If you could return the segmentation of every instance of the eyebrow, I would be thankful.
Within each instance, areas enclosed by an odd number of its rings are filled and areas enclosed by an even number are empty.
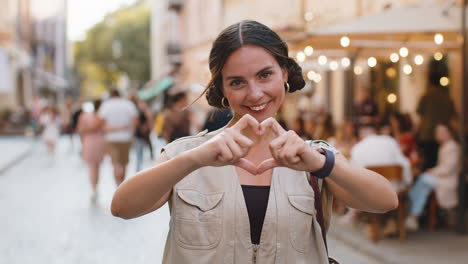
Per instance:
[[[256,73],[255,75],[257,75],[257,76],[263,72],[272,68],[274,67],[272,66],[267,66],[265,67]],[[225,80],[236,79],[241,79],[244,77],[240,76],[230,76],[225,78],[227,79]]]

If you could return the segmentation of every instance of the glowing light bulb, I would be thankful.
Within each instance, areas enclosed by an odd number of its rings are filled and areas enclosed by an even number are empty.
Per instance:
[[[403,71],[406,75],[410,75],[411,74],[413,70],[411,65],[408,64],[404,65],[403,70]]]
[[[372,68],[373,67],[375,67],[377,63],[377,59],[374,57],[369,57],[368,60],[368,66]]]
[[[349,58],[345,57],[341,59],[341,65],[346,68],[350,66],[351,62]]]
[[[310,80],[314,80],[316,74],[315,71],[312,70],[307,73],[307,78]]]
[[[307,56],[311,56],[312,55],[314,51],[313,47],[309,46],[306,46],[304,50],[304,52]]]
[[[424,61],[424,59],[422,55],[417,55],[414,57],[414,61],[416,65],[422,65]]]
[[[306,57],[306,55],[302,52],[298,52],[296,56],[296,59],[300,62],[304,62]]]
[[[318,63],[321,65],[325,65],[327,62],[327,57],[323,55],[320,55],[318,59]]]
[[[399,53],[401,57],[407,57],[409,53],[409,51],[406,47],[402,47],[401,49],[400,47]]]
[[[437,61],[439,61],[443,59],[443,54],[440,52],[436,52],[434,55],[434,59]]]
[[[434,35],[434,41],[437,45],[441,45],[444,41],[444,36],[442,34],[438,33]]]
[[[449,78],[444,76],[445,77],[441,77],[440,80],[440,84],[443,86],[447,86],[451,83],[450,82]]]
[[[397,101],[397,97],[396,94],[392,93],[390,93],[387,97],[387,102],[391,103],[389,104],[393,104]]]
[[[362,68],[359,66],[355,66],[353,70],[356,75],[361,75],[363,72]]]
[[[340,38],[340,45],[343,47],[348,47],[350,45],[350,41],[349,37],[345,36],[344,36]]]
[[[399,60],[399,55],[396,53],[392,53],[390,56],[390,60],[394,63],[398,62]]]

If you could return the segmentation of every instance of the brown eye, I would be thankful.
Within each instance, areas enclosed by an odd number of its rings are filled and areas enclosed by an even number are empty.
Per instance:
[[[230,82],[229,85],[232,86],[238,86],[242,83],[241,82],[240,80],[234,80]]]
[[[272,74],[272,72],[265,72],[261,74],[260,77],[261,79],[265,79],[269,78]]]

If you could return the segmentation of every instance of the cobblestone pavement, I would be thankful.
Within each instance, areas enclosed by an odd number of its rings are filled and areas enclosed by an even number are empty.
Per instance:
[[[48,156],[43,146],[38,143],[30,155],[0,176],[0,206],[2,214],[0,218],[0,264],[32,263],[37,264],[69,264],[80,263],[88,264],[111,263],[115,264],[160,263],[168,227],[169,215],[167,206],[151,214],[132,220],[123,220],[112,216],[110,212],[110,204],[115,187],[112,177],[109,159],[105,160],[101,169],[101,178],[99,184],[99,198],[94,206],[90,201],[90,191],[86,168],[80,158],[77,150],[70,148],[68,139],[62,137],[55,158]],[[335,240],[330,240],[331,254],[343,263],[372,264],[378,263]],[[134,164],[130,162],[128,170],[129,174],[134,173]],[[146,160],[146,165],[150,164],[150,160]]]

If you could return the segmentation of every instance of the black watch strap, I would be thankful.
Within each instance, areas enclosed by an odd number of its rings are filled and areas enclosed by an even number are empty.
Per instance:
[[[325,155],[325,163],[323,167],[317,171],[313,172],[311,172],[312,175],[318,178],[323,179],[329,176],[330,175],[335,163],[335,154],[331,151],[325,148],[320,148],[324,151],[321,154]]]

